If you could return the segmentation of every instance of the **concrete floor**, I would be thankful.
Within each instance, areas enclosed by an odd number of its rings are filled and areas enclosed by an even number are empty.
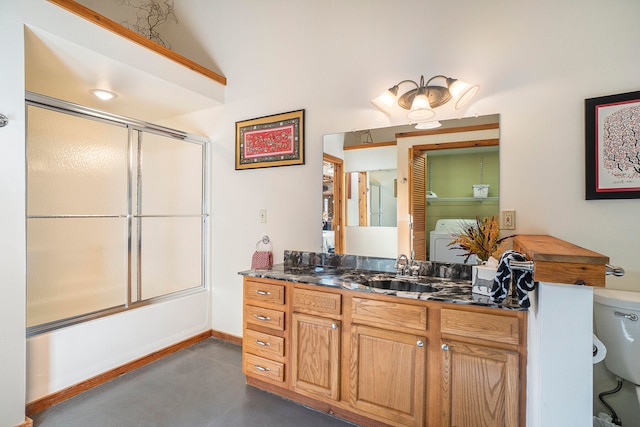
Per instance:
[[[353,425],[246,385],[244,376],[241,371],[241,347],[210,338],[49,408],[31,417],[36,427],[144,427],[247,427],[251,426],[270,427],[344,427]]]

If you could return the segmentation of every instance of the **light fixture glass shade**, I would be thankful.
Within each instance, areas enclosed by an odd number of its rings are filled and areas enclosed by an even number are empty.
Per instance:
[[[410,120],[419,121],[423,121],[435,116],[435,111],[431,109],[428,99],[425,93],[424,89],[420,89],[414,99],[412,105],[411,109],[407,116]]]
[[[442,124],[438,121],[429,121],[425,122],[421,122],[416,124],[415,128],[423,130],[428,129],[434,129],[442,126]]]
[[[398,86],[397,85],[385,91],[377,97],[371,100],[372,104],[385,113],[390,114],[393,108],[397,101]]]
[[[479,90],[479,85],[473,85],[463,82],[459,80],[455,80],[449,87],[449,91],[452,97],[455,104],[455,109],[460,109],[470,101],[476,94]]]
[[[104,101],[110,100],[118,96],[114,93],[106,90],[100,89],[94,89],[90,91],[93,95]]]

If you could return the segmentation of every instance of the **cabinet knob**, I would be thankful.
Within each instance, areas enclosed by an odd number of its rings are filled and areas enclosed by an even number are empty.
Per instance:
[[[423,341],[419,340],[416,343],[417,346],[419,347],[423,347],[424,345]]]
[[[332,323],[331,326],[331,328],[335,330],[336,328],[337,330],[338,326],[336,323]]]
[[[258,370],[264,372],[269,372],[270,370],[269,368],[263,367],[259,365],[255,364],[254,367]]]
[[[448,351],[449,349],[449,348],[448,344],[442,344],[441,348],[442,348],[443,351]]]
[[[258,290],[256,290],[256,294],[261,295],[270,295],[272,294],[268,291]]]
[[[256,340],[256,343],[261,346],[270,346],[270,343],[269,342],[265,342],[258,340]]]
[[[271,319],[270,317],[261,315],[255,315],[255,318],[259,319],[257,320],[266,321],[270,321]]]

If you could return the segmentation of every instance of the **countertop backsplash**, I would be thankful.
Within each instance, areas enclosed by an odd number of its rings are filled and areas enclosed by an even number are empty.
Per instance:
[[[286,250],[284,254],[284,262],[267,269],[255,269],[239,272],[239,275],[301,283],[312,285],[339,288],[363,292],[370,292],[406,298],[495,307],[513,310],[522,310],[510,296],[500,304],[496,304],[489,296],[472,293],[471,274],[472,266],[464,264],[416,261],[420,267],[418,277],[396,276],[395,259],[325,253],[320,253]],[[389,284],[389,288],[370,285],[374,282]],[[398,280],[405,283],[396,284]]]
[[[295,268],[306,269],[314,267],[334,268],[340,270],[356,270],[373,271],[391,273],[395,273],[395,259],[364,256],[308,252],[300,251],[284,250],[284,268],[297,269]],[[418,276],[427,276],[457,280],[471,280],[472,265],[468,264],[445,263],[426,261],[414,261],[420,267],[418,271]]]

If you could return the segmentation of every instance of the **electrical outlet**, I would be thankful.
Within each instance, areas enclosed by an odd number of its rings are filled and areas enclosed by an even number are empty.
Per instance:
[[[260,209],[259,212],[259,222],[262,223],[266,223],[267,221],[267,213],[266,209]]]
[[[516,228],[515,225],[515,210],[502,210],[501,224],[501,228],[507,230],[513,230]]]

